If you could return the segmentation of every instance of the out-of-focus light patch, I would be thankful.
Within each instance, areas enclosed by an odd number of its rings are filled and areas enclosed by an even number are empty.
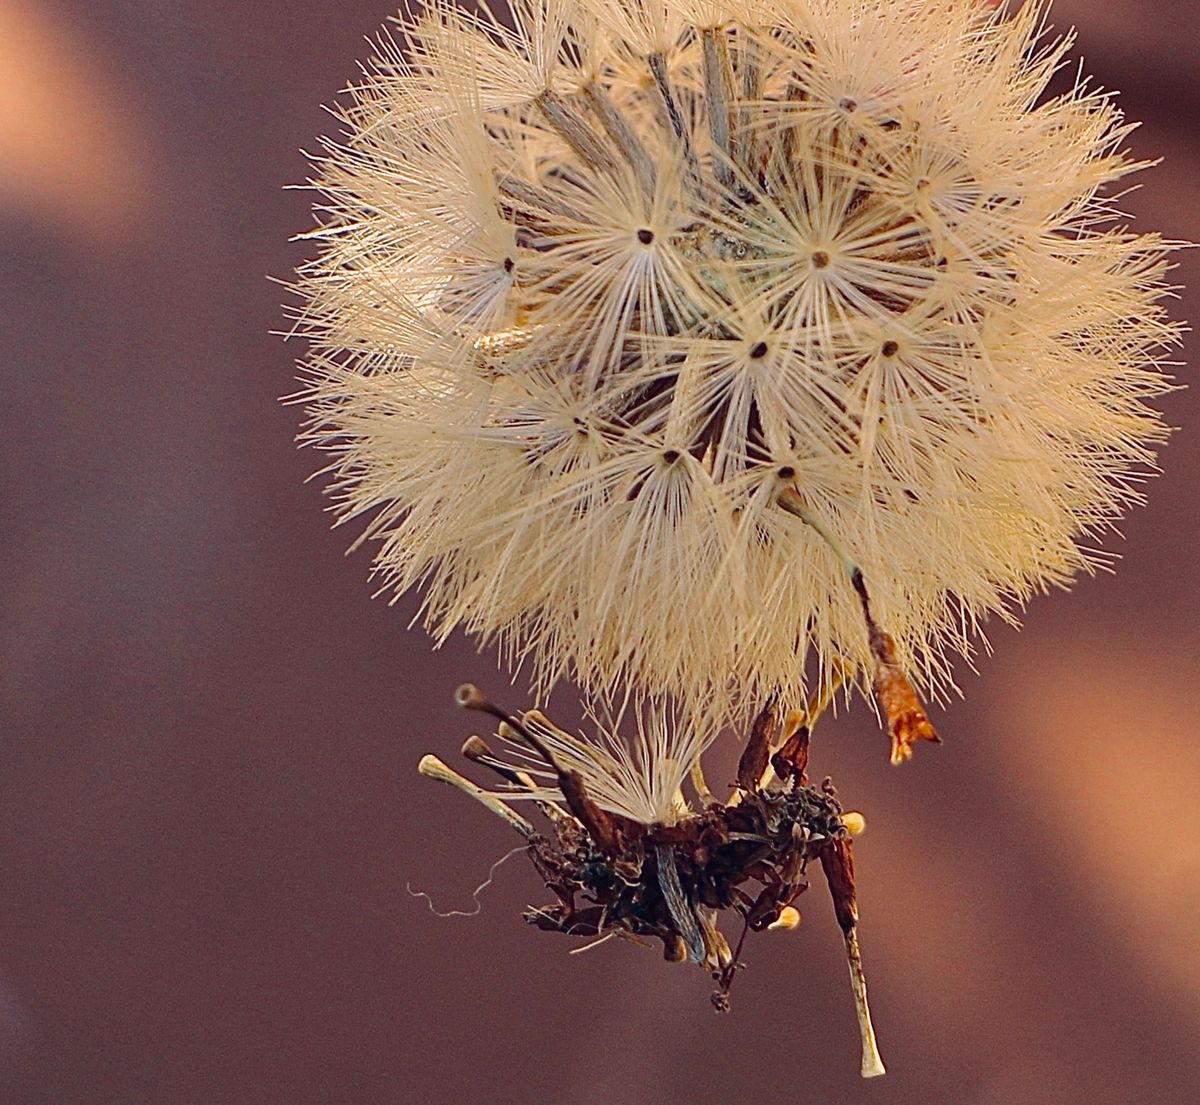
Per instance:
[[[0,1070],[3,1070],[6,1061],[17,1052],[30,1035],[31,1029],[31,1018],[28,1010],[6,980],[0,977]]]
[[[976,857],[963,853],[952,839],[923,842],[921,849],[898,850],[890,862],[884,847],[859,859],[864,942],[868,963],[888,960],[887,967],[876,971],[902,981],[906,1003],[918,1010],[917,1019],[930,1026],[953,1024],[958,1039],[980,1049],[993,1034],[997,1007],[1010,1008],[1011,1017],[1018,1012],[1005,979],[1011,953],[1003,923],[1005,912],[1002,888],[981,875]],[[915,820],[906,825],[904,810],[898,806],[877,819],[897,841],[920,841],[923,827]]]
[[[1048,655],[1023,651],[1010,704],[1009,739],[992,746],[1032,799],[1027,816],[1038,810],[1066,866],[1077,872],[1076,892],[1091,897],[1097,924],[1106,924],[1123,941],[1160,991],[1177,993],[1179,1009],[1200,1026],[1200,944],[1195,935],[1200,912],[1200,743],[1196,741],[1195,689],[1200,683],[1200,662],[1196,648],[1168,650],[1150,637],[1105,641],[1103,649],[1088,646],[1083,632],[1051,644]]]
[[[968,1105],[1060,1105],[1065,1102],[1082,1100],[1079,1073],[1063,1061],[1046,1057],[1019,1059],[1008,1064],[989,1078],[969,1100]]]
[[[28,0],[9,0],[0,6],[0,210],[50,221],[72,234],[95,240],[109,239],[135,226],[149,189],[144,144],[131,117],[136,109],[118,95],[113,79],[96,57],[95,45],[77,38],[74,27],[59,25]]]

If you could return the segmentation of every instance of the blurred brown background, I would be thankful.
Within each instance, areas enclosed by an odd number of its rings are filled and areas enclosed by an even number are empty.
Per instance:
[[[415,775],[420,753],[453,754],[470,725],[448,702],[464,677],[507,691],[491,660],[461,640],[437,653],[407,622],[414,604],[371,601],[365,554],[343,560],[350,532],[330,533],[312,456],[292,448],[299,412],[282,406],[300,349],[277,340],[282,292],[265,277],[286,277],[304,252],[285,239],[310,224],[300,150],[332,125],[320,109],[349,76],[389,5],[375,1],[4,0],[0,5],[0,347],[3,359],[0,632],[0,1101],[7,1105],[363,1105],[463,1101],[709,1105],[784,1101],[815,1105],[1184,1105],[1200,1100],[1200,764],[1195,705],[1200,672],[1199,388],[1167,400],[1176,435],[1146,507],[1128,520],[1119,571],[1034,603],[1020,636],[996,626],[979,677],[962,668],[965,696],[936,717],[948,741],[899,771],[862,706],[820,731],[813,761],[871,821],[860,849],[864,940],[888,1078],[859,1083],[853,1014],[839,939],[826,902],[810,894],[801,931],[752,940],[730,1018],[711,1013],[706,978],[621,944],[569,958],[567,941],[526,929],[518,911],[544,894],[521,858],[499,869],[479,917],[438,919],[405,886],[428,890],[442,908],[461,907],[513,840],[478,808]],[[1133,138],[1136,154],[1167,158],[1126,203],[1145,226],[1200,240],[1200,9],[1185,0],[1058,0],[1055,25],[1078,24],[1089,69],[1146,125]],[[1200,290],[1200,254],[1182,254],[1178,279]],[[1184,294],[1180,315],[1200,319],[1196,292]]]

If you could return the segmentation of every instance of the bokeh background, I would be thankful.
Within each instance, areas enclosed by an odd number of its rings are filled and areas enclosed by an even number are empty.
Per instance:
[[[366,553],[344,560],[348,531],[330,532],[313,456],[293,449],[299,411],[281,405],[301,350],[278,340],[284,279],[305,252],[287,238],[310,225],[301,149],[333,125],[324,112],[389,7],[378,0],[4,0],[0,5],[0,847],[0,1101],[7,1105],[385,1105],[464,1102],[673,1105],[790,1101],[810,1105],[1187,1105],[1200,1099],[1200,555],[1200,387],[1164,401],[1177,433],[1146,507],[1127,520],[1118,570],[1032,604],[1020,636],[997,625],[979,675],[962,668],[964,697],[935,716],[948,741],[897,770],[862,704],[818,731],[813,762],[871,822],[859,849],[864,941],[888,1078],[860,1083],[853,1013],[837,927],[815,887],[800,931],[754,939],[729,1018],[711,1013],[706,977],[619,943],[568,957],[569,942],[527,929],[518,914],[545,892],[519,856],[498,870],[477,917],[436,918],[407,885],[458,909],[514,841],[477,807],[415,775],[421,752],[452,756],[472,723],[448,704],[454,685],[469,677],[518,702],[488,655],[457,639],[437,653],[408,621],[415,604],[372,601]],[[1200,241],[1200,8],[1183,0],[1057,0],[1053,23],[1078,26],[1088,66],[1145,125],[1132,140],[1136,154],[1166,158],[1126,203],[1144,226]],[[1200,290],[1200,255],[1180,254],[1178,280]],[[1194,292],[1183,294],[1179,315],[1200,319]]]

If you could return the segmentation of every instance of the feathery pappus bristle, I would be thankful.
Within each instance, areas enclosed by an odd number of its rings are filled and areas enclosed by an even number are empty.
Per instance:
[[[562,801],[561,775],[576,775],[582,788],[601,809],[641,825],[670,825],[692,812],[683,789],[718,730],[697,718],[684,721],[664,702],[641,702],[605,719],[593,718],[588,733],[573,734],[559,727],[537,708],[509,717],[486,700],[463,699],[460,692],[459,703],[494,715],[501,723],[498,734],[505,746],[502,756],[489,758],[489,767],[523,771],[527,777],[523,784],[495,797]]]

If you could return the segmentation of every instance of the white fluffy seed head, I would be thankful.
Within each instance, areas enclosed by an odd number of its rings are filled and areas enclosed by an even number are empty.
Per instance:
[[[457,626],[501,644],[510,662],[529,661],[544,685],[569,674],[600,696],[622,686],[721,714],[748,709],[773,687],[800,701],[806,668],[871,666],[861,606],[830,543],[776,502],[786,488],[848,549],[870,583],[873,612],[918,680],[935,689],[948,678],[948,653],[968,652],[982,614],[1002,612],[1096,562],[1087,542],[1135,499],[1164,427],[1145,401],[1167,389],[1158,369],[1179,333],[1160,308],[1168,246],[1127,230],[1108,195],[1133,166],[1119,150],[1128,128],[1110,99],[1079,84],[1059,97],[1045,91],[1069,44],[1044,40],[1038,2],[1009,17],[968,0],[660,0],[517,0],[501,18],[436,0],[399,17],[400,42],[387,38],[341,112],[347,134],[318,160],[320,254],[301,271],[311,441],[328,450],[342,515],[367,517],[382,579],[398,592],[421,584],[429,623],[440,638]]]

